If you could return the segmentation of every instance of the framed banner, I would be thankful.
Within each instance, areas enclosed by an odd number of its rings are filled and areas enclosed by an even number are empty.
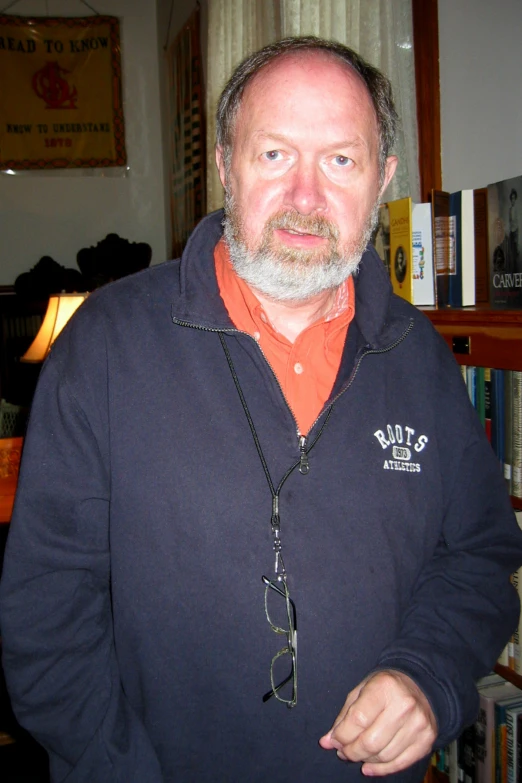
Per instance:
[[[35,18],[0,15],[0,170],[35,170],[124,166],[126,162],[124,123],[122,103],[119,21],[116,17],[98,16],[66,18]]]

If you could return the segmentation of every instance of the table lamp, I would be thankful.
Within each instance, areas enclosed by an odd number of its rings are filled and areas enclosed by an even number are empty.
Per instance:
[[[78,293],[68,294],[62,293],[50,297],[45,315],[41,326],[34,340],[24,355],[20,358],[20,362],[35,363],[43,362],[49,352],[52,344],[69,319],[88,295],[88,293]]]

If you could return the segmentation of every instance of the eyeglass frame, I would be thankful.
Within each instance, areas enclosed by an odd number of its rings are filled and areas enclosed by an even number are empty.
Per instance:
[[[297,701],[297,621],[295,604],[288,592],[288,587],[284,578],[279,579],[279,584],[262,575],[262,580],[265,585],[265,614],[271,628],[275,633],[285,635],[287,639],[287,646],[278,651],[271,661],[270,673],[272,689],[261,697],[264,704],[273,696],[290,709],[296,705]],[[268,609],[268,592],[270,588],[285,599],[288,622],[288,630],[281,628],[273,623],[270,617]],[[275,662],[281,657],[286,654],[290,655],[292,666],[290,673],[279,685],[275,686],[273,669]],[[292,679],[292,699],[285,699],[278,695],[278,691],[286,684]]]

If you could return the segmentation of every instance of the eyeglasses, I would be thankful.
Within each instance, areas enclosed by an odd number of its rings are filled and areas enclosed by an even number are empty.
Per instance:
[[[293,708],[297,701],[297,669],[296,665],[297,653],[297,635],[296,612],[295,604],[289,595],[287,584],[284,578],[277,582],[269,580],[266,576],[262,576],[262,580],[265,585],[265,613],[271,628],[275,633],[286,636],[287,645],[277,652],[271,661],[270,674],[272,689],[263,696],[263,702],[267,702],[273,695],[279,701],[286,704],[288,708]],[[290,665],[290,672],[288,673],[288,665]]]

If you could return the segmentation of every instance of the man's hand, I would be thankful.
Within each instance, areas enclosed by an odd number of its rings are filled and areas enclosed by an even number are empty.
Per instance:
[[[319,740],[324,749],[336,749],[340,759],[363,762],[362,773],[369,776],[380,776],[402,771],[430,753],[437,734],[437,727],[434,714],[425,695],[410,677],[398,671],[386,670],[371,675],[350,693],[331,730]]]

